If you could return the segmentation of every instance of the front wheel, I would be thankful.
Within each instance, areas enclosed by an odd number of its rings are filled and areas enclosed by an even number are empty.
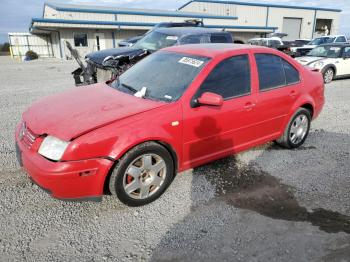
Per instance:
[[[293,116],[287,126],[282,137],[276,141],[278,144],[284,147],[292,149],[293,148],[297,148],[301,146],[305,141],[308,135],[310,129],[311,121],[311,116],[310,111],[304,108],[299,108],[295,114]]]
[[[115,195],[125,204],[131,206],[139,206],[147,204],[157,199],[172,182],[174,175],[174,165],[173,160],[168,150],[159,144],[152,142],[147,142],[132,149],[121,158],[112,173],[110,178],[109,185],[110,192]]]
[[[332,68],[328,68],[328,70],[327,68],[323,74],[324,83],[328,84],[328,83],[332,82],[333,78],[334,80],[334,75],[335,73],[333,69]]]

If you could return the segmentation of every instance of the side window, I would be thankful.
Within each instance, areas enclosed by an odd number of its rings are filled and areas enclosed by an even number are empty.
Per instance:
[[[185,36],[185,37],[181,39],[181,44],[185,45],[186,44],[195,44],[204,43],[208,42],[206,40],[207,37],[203,35],[188,35],[190,36]]]
[[[240,96],[246,95],[250,93],[250,68],[248,55],[239,55],[227,59],[219,63],[210,73],[206,79],[202,84],[197,94],[198,97],[205,92],[212,92],[221,95],[225,99]]]
[[[350,57],[350,47],[345,47],[343,53],[343,57]]]
[[[86,33],[75,33],[74,36],[74,46],[77,47],[84,47],[88,46],[87,35]]]
[[[257,67],[259,75],[259,90],[266,90],[286,85],[286,81],[285,77],[284,68],[282,64],[281,58],[277,56],[268,54],[255,54],[256,64],[257,62]]]
[[[346,42],[346,40],[344,36],[341,36],[337,38],[335,42],[340,42],[341,43]]]
[[[286,84],[288,85],[297,83],[300,81],[300,77],[299,73],[290,63],[283,59],[282,60],[282,61],[285,73],[286,80]]]
[[[210,37],[210,42],[213,43],[227,43],[228,41],[227,37],[225,35],[213,34]]]

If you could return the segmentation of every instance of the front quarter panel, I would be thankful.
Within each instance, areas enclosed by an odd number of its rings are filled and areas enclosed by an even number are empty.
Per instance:
[[[99,128],[73,140],[65,153],[62,160],[68,161],[95,158],[107,157],[117,160],[130,149],[137,145],[147,141],[159,141],[169,145],[176,154],[179,162],[182,154],[182,111],[180,103],[176,102],[124,119],[103,127]]]

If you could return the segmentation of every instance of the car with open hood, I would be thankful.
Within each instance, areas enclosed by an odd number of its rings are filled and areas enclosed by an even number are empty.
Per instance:
[[[72,73],[76,83],[76,85],[91,84],[99,82],[103,82],[116,77],[145,57],[154,52],[167,47],[177,45],[208,43],[233,43],[232,34],[221,30],[205,28],[203,27],[196,26],[194,27],[173,27],[169,28],[163,27],[157,27],[143,37],[130,47],[122,47],[103,50],[94,52],[87,55],[85,58],[86,66],[80,61],[78,61],[80,67]],[[73,55],[79,59],[77,55]],[[71,50],[73,48],[67,47]]]
[[[350,77],[350,44],[326,44],[317,47],[310,51],[306,56],[302,57],[296,58],[297,61],[303,65],[311,67],[321,72],[323,76],[325,83],[330,83],[333,79],[338,78]]]
[[[118,79],[108,83],[100,83],[84,87],[80,87],[38,100],[25,111],[15,131],[17,153],[19,161],[32,180],[57,199],[101,199],[104,193],[110,192],[127,205],[136,206],[147,204],[160,197],[173,180],[176,173],[228,156],[271,141],[275,141],[286,148],[296,148],[301,146],[307,138],[311,123],[321,112],[324,102],[324,85],[321,73],[298,64],[294,59],[274,49],[247,45],[217,44],[201,44],[170,47],[153,53],[122,74]]]

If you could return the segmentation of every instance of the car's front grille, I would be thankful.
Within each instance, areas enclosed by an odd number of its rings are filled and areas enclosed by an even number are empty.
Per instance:
[[[19,136],[23,143],[25,145],[30,149],[33,145],[37,137],[24,123],[21,128]]]

